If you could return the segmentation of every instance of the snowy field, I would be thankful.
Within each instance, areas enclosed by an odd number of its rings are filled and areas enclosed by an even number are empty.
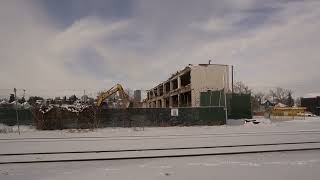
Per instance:
[[[292,120],[285,120],[287,121],[277,120],[271,121],[268,119],[261,117],[255,117],[252,119],[261,123],[255,124],[251,122],[240,125],[205,126],[174,127],[161,127],[129,128],[107,128],[91,130],[66,130],[40,131],[28,126],[20,126],[21,134],[20,136],[17,132],[17,126],[11,127],[5,126],[0,123],[0,132],[6,129],[7,133],[0,133],[0,139],[30,138],[50,138],[85,137],[102,137],[141,136],[156,136],[179,135],[191,135],[208,134],[215,133],[213,134],[238,133],[256,133],[284,131],[309,130],[320,130],[320,117],[306,117],[306,119]]]
[[[79,162],[58,163],[7,165],[0,165],[0,180],[59,180],[63,179],[70,180],[104,180],[108,179],[127,180],[146,180],[155,179],[160,180],[164,179],[175,180],[192,180],[196,179],[209,180],[215,179],[224,180],[230,180],[234,179],[245,180],[266,180],[275,179],[298,180],[318,180],[320,176],[320,151],[310,151],[306,152],[299,152],[279,153],[240,155],[216,156],[191,157],[152,159],[109,161]]]
[[[251,122],[240,125],[179,127],[171,127],[121,128],[111,128],[97,129],[92,131],[84,130],[79,131],[73,130],[38,131],[30,127],[21,127],[21,135],[15,132],[17,127],[9,128],[5,126],[0,126],[3,133],[0,134],[0,162],[38,161],[54,160],[102,158],[117,158],[141,156],[170,155],[213,153],[261,151],[297,148],[320,148],[320,117],[310,117],[303,120],[273,121],[259,117],[254,117],[258,124]],[[316,179],[320,174],[320,150],[309,150],[307,151],[279,152],[265,153],[203,156],[173,158],[114,160],[98,161],[64,162],[36,163],[28,164],[0,164],[0,180],[15,179],[102,179],[193,179],[201,177],[201,179],[229,179],[233,178],[248,179]],[[162,148],[184,148],[201,147],[216,146],[210,149],[188,149],[164,151],[129,151],[127,150]],[[242,147],[242,145],[249,145],[283,143],[296,143],[298,142],[314,142],[310,144],[302,144],[268,145]],[[16,153],[53,153],[62,153],[63,154],[23,155],[4,155]],[[69,153],[77,151],[108,151],[108,152],[75,154]],[[110,152],[109,151],[125,150],[123,152]],[[238,147],[223,147],[225,146],[240,146]]]

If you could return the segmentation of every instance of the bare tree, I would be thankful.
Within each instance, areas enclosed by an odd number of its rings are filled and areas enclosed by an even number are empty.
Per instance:
[[[263,98],[267,95],[266,94],[262,92],[256,92],[258,93],[254,93],[253,96],[259,103],[261,103]]]
[[[296,106],[301,107],[301,101],[302,97],[299,97],[295,99],[295,102]]]
[[[235,93],[246,94],[251,94],[252,90],[246,85],[241,81],[237,82],[236,82],[233,87],[234,87],[234,91]]]
[[[265,93],[261,92],[256,92],[258,93],[253,93],[252,98],[252,106],[253,110],[258,110],[262,102],[262,99],[266,96]]]
[[[277,88],[270,90],[270,95],[273,99],[274,102],[279,103],[290,105],[288,103],[288,99],[290,99],[290,98],[293,93],[293,91],[289,89],[285,89],[280,87],[277,87]],[[290,104],[291,106],[291,101]]]

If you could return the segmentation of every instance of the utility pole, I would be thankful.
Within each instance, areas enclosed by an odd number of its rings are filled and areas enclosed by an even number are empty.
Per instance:
[[[86,105],[87,102],[86,93],[84,89],[84,91],[83,100]]]
[[[25,91],[27,90],[23,89],[23,97],[25,100]],[[24,109],[24,105],[23,103],[23,107]]]
[[[226,88],[225,83],[225,79],[226,81],[225,76],[227,73],[225,72],[223,76],[223,82],[224,88],[223,89],[224,93],[224,97],[225,107],[224,106],[225,114],[225,118],[226,124],[228,119],[228,114],[227,101],[226,94],[227,92],[225,86]]]
[[[15,88],[14,88],[15,102],[16,116],[18,128],[18,132],[20,136],[20,134],[19,120],[19,119],[17,107],[17,98],[16,93],[17,89]]]
[[[231,75],[232,81],[231,86],[232,84],[232,95],[234,92],[234,69],[233,65],[231,66],[232,70],[231,69],[232,74]]]

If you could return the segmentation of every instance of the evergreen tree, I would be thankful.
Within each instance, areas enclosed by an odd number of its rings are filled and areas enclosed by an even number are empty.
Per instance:
[[[32,105],[35,105],[37,100],[44,100],[44,98],[36,96],[30,96],[28,100],[28,103]]]
[[[25,102],[26,102],[25,98],[23,97],[17,101],[21,104]]]
[[[73,104],[77,99],[76,95],[73,95],[69,97],[69,100],[70,104]]]
[[[14,94],[10,94],[9,103],[13,102],[14,100],[15,102],[15,98]]]
[[[63,105],[64,104],[68,101],[67,100],[66,96],[63,96],[62,101]]]
[[[287,104],[289,107],[293,107],[294,105],[294,99],[292,98],[292,94],[290,91],[288,94],[287,100]]]

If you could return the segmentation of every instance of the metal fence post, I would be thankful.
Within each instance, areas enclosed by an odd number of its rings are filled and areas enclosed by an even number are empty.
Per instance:
[[[15,102],[16,116],[18,128],[18,132],[20,136],[20,134],[19,120],[19,119],[17,107],[17,101],[16,90],[17,92],[16,88],[14,88]]]

